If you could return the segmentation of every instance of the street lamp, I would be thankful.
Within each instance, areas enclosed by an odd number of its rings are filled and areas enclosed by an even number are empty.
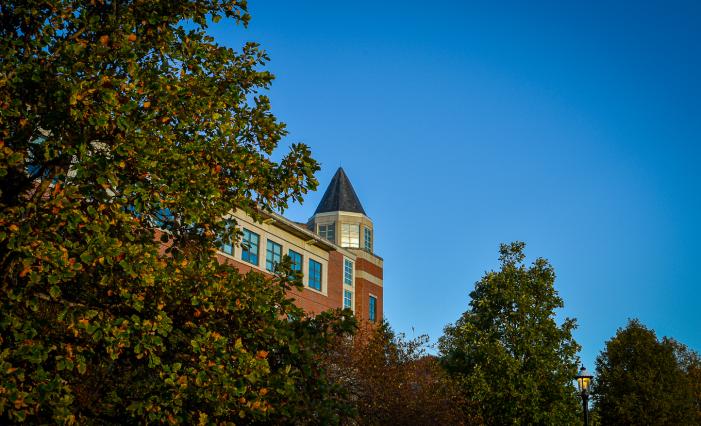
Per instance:
[[[584,425],[589,426],[588,411],[589,389],[593,376],[588,372],[584,366],[582,366],[576,378],[578,386],[583,403],[583,411]]]

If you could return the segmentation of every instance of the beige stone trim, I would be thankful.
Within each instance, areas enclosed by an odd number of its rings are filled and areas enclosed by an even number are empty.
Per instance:
[[[363,279],[367,281],[380,287],[384,286],[383,285],[383,280],[365,271],[360,271],[356,269],[356,277],[360,279]]]

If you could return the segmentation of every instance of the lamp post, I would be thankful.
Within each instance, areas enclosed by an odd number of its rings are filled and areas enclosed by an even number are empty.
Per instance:
[[[588,411],[589,389],[593,376],[588,372],[584,366],[582,366],[576,378],[583,404],[583,415],[584,425],[587,426],[589,425]]]

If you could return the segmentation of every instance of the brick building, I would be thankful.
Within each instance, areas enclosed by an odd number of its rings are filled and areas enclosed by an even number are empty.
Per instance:
[[[218,255],[222,261],[232,263],[245,272],[252,270],[269,273],[285,254],[290,256],[294,264],[304,275],[304,288],[300,291],[294,290],[290,296],[307,312],[318,313],[331,308],[351,308],[359,319],[373,322],[383,318],[383,260],[373,252],[373,223],[366,214],[344,170],[339,168],[326,190],[314,214],[305,225],[276,214],[265,215],[261,223],[240,211],[232,213],[244,235],[240,245],[222,247]]]

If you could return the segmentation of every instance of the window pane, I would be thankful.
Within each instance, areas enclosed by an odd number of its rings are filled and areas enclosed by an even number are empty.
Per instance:
[[[345,258],[344,263],[344,283],[348,285],[353,285],[353,262]]]
[[[310,258],[309,263],[309,287],[321,291],[321,264]]]
[[[227,254],[232,255],[233,255],[233,245],[229,243],[224,243],[222,242],[219,247],[221,251]],[[227,237],[232,238],[231,234],[231,230],[227,228],[225,232],[225,233]]]
[[[318,232],[320,236],[332,242],[335,242],[335,223],[330,223],[332,224],[327,224],[319,225],[319,230]]]
[[[266,256],[266,269],[271,272],[273,272],[277,264],[279,264],[281,260],[282,252],[282,246],[270,240],[267,241]]]
[[[354,248],[359,248],[359,228],[360,228],[359,224],[342,224],[341,246],[345,247]]]
[[[222,244],[221,247],[221,251],[230,255],[233,255],[233,246],[230,244]]]
[[[253,264],[258,266],[259,242],[259,235],[248,230],[244,228],[243,230],[242,249],[242,260]]]
[[[297,271],[302,271],[302,265],[303,259],[302,255],[292,250],[289,250],[289,257],[291,258],[292,266],[292,270]]]
[[[369,301],[369,320],[373,322],[377,321],[376,320],[376,299],[374,296],[370,296]]]
[[[352,292],[347,290],[344,290],[344,308],[352,309]]]
[[[372,252],[372,231],[368,228],[364,228],[364,247],[366,251],[371,252]]]

